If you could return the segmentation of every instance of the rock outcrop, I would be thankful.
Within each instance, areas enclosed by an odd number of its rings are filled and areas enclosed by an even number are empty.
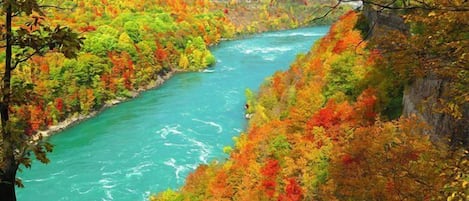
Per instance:
[[[434,75],[418,78],[405,87],[403,99],[403,116],[416,115],[430,126],[429,133],[432,133],[432,139],[435,141],[450,140],[451,146],[457,146],[461,145],[465,146],[469,146],[469,103],[457,106],[461,116],[457,118],[443,110],[445,102],[451,101],[455,97],[451,97],[451,88],[454,83],[452,80],[446,80]],[[368,5],[364,5],[364,14],[367,20],[368,26],[372,29],[368,35],[368,39],[383,33],[387,30],[397,30],[407,35],[410,33],[409,27],[400,16],[390,11],[382,10],[378,10]]]
[[[403,115],[407,116],[416,115],[431,126],[429,133],[433,133],[432,138],[434,140],[450,140],[451,146],[468,145],[469,141],[469,104],[466,104],[458,108],[462,115],[462,117],[456,118],[441,109],[446,106],[442,105],[442,103],[447,100],[452,100],[450,90],[452,86],[451,81],[444,80],[433,76],[426,76],[428,77],[418,79],[406,87],[403,98]]]

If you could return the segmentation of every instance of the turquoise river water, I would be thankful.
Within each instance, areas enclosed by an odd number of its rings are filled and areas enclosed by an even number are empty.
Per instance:
[[[134,201],[146,200],[150,194],[171,188],[178,188],[183,184],[186,176],[200,164],[207,163],[214,159],[222,160],[228,156],[222,152],[224,146],[233,146],[232,138],[245,129],[246,121],[244,117],[245,89],[250,88],[256,91],[264,80],[278,70],[286,70],[298,53],[306,53],[315,41],[328,31],[328,27],[315,27],[284,31],[264,33],[240,40],[222,42],[217,46],[211,48],[217,59],[217,64],[205,72],[181,73],[176,75],[159,88],[145,92],[135,99],[110,108],[98,115],[50,138],[55,147],[53,153],[49,154],[52,163],[45,165],[35,162],[30,170],[25,170],[18,176],[23,180],[25,188],[17,190],[18,201],[60,201],[64,200],[85,201],[111,200]]]

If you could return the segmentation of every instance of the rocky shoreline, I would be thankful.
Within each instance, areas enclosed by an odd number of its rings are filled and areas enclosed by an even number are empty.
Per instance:
[[[93,117],[102,112],[108,108],[112,107],[120,103],[131,100],[139,96],[142,92],[159,87],[167,80],[171,78],[174,74],[179,72],[174,70],[168,72],[163,75],[159,75],[155,81],[146,86],[137,89],[131,92],[131,97],[129,98],[120,97],[116,99],[106,101],[106,103],[99,109],[92,112],[88,114],[83,114],[73,115],[69,117],[55,125],[50,126],[45,130],[39,130],[36,135],[38,139],[40,135],[44,138],[46,138],[64,130],[80,123],[81,122]]]

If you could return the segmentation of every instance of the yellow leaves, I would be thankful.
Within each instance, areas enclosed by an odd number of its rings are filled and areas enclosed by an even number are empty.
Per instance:
[[[180,56],[179,63],[178,61],[178,66],[183,69],[187,69],[189,65],[189,61],[188,57],[184,54],[182,53]]]
[[[133,42],[129,35],[125,32],[124,32],[119,36],[119,40],[118,43],[127,44],[132,44],[133,46]]]
[[[462,185],[463,188],[468,188],[469,186],[469,181],[463,181],[461,185]]]

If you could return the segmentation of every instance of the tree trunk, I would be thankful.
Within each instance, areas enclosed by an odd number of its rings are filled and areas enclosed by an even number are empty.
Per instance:
[[[18,168],[14,153],[15,147],[14,139],[12,138],[9,126],[9,117],[10,97],[11,91],[10,86],[12,66],[12,9],[11,2],[7,1],[6,10],[6,48],[5,69],[3,78],[2,95],[2,99],[0,104],[0,108],[2,139],[2,158],[0,172],[0,198],[4,201],[16,201],[15,188],[16,172]]]
[[[3,172],[1,173],[0,178],[1,182],[0,183],[0,197],[2,201],[16,201],[15,186],[16,175],[17,167],[18,167],[15,163],[14,158],[12,159],[7,159],[12,162],[14,163],[9,163],[4,161],[4,166],[2,169]]]

